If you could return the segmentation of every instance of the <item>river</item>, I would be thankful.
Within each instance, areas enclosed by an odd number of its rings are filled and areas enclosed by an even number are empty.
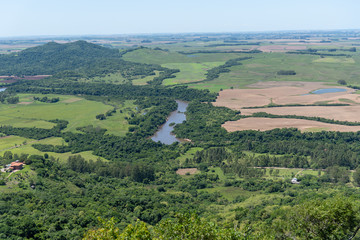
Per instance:
[[[177,100],[176,101],[178,105],[178,106],[177,110],[171,113],[168,118],[165,124],[162,125],[159,129],[151,138],[154,141],[160,141],[161,143],[169,145],[175,142],[180,142],[180,141],[172,132],[174,128],[174,125],[170,126],[171,123],[179,124],[186,120],[186,115],[183,113],[185,112],[188,105],[189,104],[183,101]]]

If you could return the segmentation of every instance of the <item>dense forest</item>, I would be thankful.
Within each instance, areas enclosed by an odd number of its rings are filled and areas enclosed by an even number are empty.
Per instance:
[[[109,103],[131,101],[136,109],[123,119],[130,126],[124,135],[111,135],[106,128],[90,125],[78,127],[72,131],[67,130],[70,121],[62,119],[45,120],[54,125],[50,128],[30,127],[7,124],[0,125],[0,137],[16,136],[34,140],[31,147],[37,154],[17,153],[8,147],[0,157],[1,167],[18,160],[26,164],[22,171],[10,173],[0,173],[0,239],[355,239],[360,228],[359,202],[360,170],[360,132],[343,133],[337,132],[301,132],[295,128],[264,131],[246,131],[228,132],[221,126],[227,121],[234,121],[246,117],[260,116],[274,118],[279,116],[263,113],[247,116],[225,107],[217,107],[212,104],[216,99],[217,93],[184,86],[163,86],[161,82],[181,70],[164,68],[159,65],[141,64],[123,60],[122,56],[134,50],[109,49],[82,41],[65,44],[50,43],[14,54],[0,55],[1,75],[23,75],[46,74],[54,76],[40,80],[18,80],[8,85],[6,91],[0,93],[1,106],[8,108],[15,107],[21,97],[26,95],[36,104],[53,106],[62,102],[62,95],[73,95],[77,97],[110,105],[110,109],[89,118],[104,122],[123,110]],[[151,137],[177,108],[176,100],[187,101],[186,120],[174,126],[174,133],[178,138],[186,140],[168,145],[153,141]],[[79,82],[78,78],[105,74],[120,71],[124,77],[154,75],[154,69],[161,72],[145,85],[98,83]],[[207,70],[204,81],[210,82],[251,57],[236,57]],[[357,122],[343,122],[320,118],[297,117],[325,122],[347,125],[358,125]],[[57,138],[64,142],[60,145],[36,141]],[[256,43],[228,43],[214,46],[260,45]],[[98,159],[89,160],[82,156],[82,152],[89,152]],[[68,153],[66,161],[55,158],[55,154]],[[293,70],[281,70],[279,75],[295,75]],[[180,174],[178,170],[196,170],[195,174],[188,172]]]

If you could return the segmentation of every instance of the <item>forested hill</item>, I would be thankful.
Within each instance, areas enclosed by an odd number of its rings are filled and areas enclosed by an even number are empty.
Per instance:
[[[119,50],[107,48],[84,41],[70,42],[72,43],[61,44],[54,42],[50,42],[40,46],[29,48],[17,53],[6,55],[0,55],[0,75],[14,75],[18,76],[25,75],[55,75],[61,77],[89,77],[119,71],[126,77],[138,75],[149,75],[153,74],[153,70],[161,70],[160,66],[135,63],[122,60]]]

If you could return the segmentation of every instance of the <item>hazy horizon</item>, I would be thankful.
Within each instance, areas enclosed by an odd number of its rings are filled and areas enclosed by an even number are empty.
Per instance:
[[[171,2],[163,0],[145,1],[146,0],[125,1],[105,0],[100,2],[93,0],[81,0],[75,1],[65,0],[60,3],[42,0],[5,0],[0,2],[0,8],[4,10],[2,16],[5,20],[1,26],[0,38],[43,36],[74,36],[97,35],[128,35],[151,34],[202,33],[231,33],[254,32],[303,31],[319,31],[356,30],[360,29],[360,16],[357,12],[360,7],[360,1],[352,0],[320,0],[314,1],[310,0],[294,1],[279,0],[267,1],[263,0],[243,1],[230,0],[216,1],[209,1],[201,0],[195,1],[185,0],[177,2]]]

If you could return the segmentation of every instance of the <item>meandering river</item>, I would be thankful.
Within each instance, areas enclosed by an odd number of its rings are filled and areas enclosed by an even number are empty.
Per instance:
[[[186,115],[183,113],[185,112],[188,105],[188,103],[178,100],[176,100],[178,106],[177,110],[171,113],[168,118],[165,124],[162,125],[159,129],[151,138],[154,141],[159,141],[162,143],[167,144],[171,144],[175,142],[180,142],[180,141],[172,132],[174,128],[174,125],[170,126],[171,123],[179,124],[186,120]]]

